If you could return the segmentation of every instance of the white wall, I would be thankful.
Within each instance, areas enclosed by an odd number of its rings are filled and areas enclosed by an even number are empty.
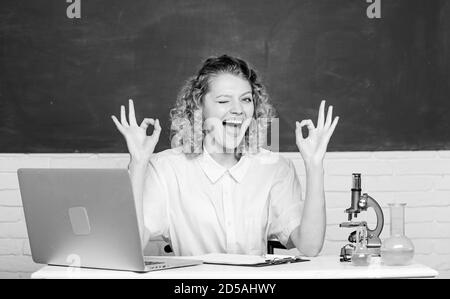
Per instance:
[[[380,237],[385,238],[389,236],[389,213],[386,203],[395,202],[407,202],[406,219],[406,233],[414,242],[416,249],[415,260],[438,270],[441,278],[450,278],[450,151],[416,151],[414,152],[350,152],[328,153],[325,162],[325,186],[327,202],[327,235],[322,254],[338,256],[341,248],[346,242],[350,229],[339,228],[339,223],[348,220],[344,210],[349,207],[350,201],[351,173],[356,172],[362,173],[362,189],[380,203],[385,213],[386,225]],[[0,154],[0,278],[25,278],[42,266],[32,263],[16,173],[18,168],[28,167],[103,168],[125,168],[128,162],[128,155],[124,154]],[[287,157],[293,159],[303,186],[305,186],[305,175],[300,153],[283,153]],[[375,223],[375,217],[372,211],[361,215],[358,219],[368,220],[370,226]],[[161,253],[160,243],[150,249],[157,253]]]

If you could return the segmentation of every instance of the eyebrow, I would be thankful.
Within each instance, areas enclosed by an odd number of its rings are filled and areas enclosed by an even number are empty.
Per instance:
[[[233,96],[226,94],[222,94],[215,97],[217,98],[224,97],[230,98]],[[253,93],[250,91],[246,91],[248,92],[243,93],[240,97],[244,96],[245,95]]]

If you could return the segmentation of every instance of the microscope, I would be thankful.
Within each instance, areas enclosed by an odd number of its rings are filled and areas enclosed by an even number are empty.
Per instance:
[[[348,221],[340,224],[339,227],[350,228],[357,228],[357,231],[353,231],[347,239],[350,243],[341,248],[340,259],[341,262],[346,262],[351,261],[352,254],[356,247],[355,243],[357,242],[357,232],[362,229],[367,231],[365,235],[367,239],[363,240],[369,251],[372,256],[380,256],[381,239],[379,237],[382,231],[384,224],[384,217],[383,212],[379,204],[371,197],[367,193],[361,194],[361,173],[353,173],[352,176],[351,201],[351,206],[344,212],[348,214]],[[377,222],[375,229],[372,230],[368,228],[366,221],[352,221],[352,218],[357,218],[358,214],[363,211],[367,211],[368,208],[373,208],[376,214]]]

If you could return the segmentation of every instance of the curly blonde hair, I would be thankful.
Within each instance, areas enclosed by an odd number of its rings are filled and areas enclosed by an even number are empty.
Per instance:
[[[242,153],[253,153],[258,152],[261,147],[266,141],[267,129],[271,121],[276,115],[275,109],[269,102],[269,97],[263,85],[259,80],[255,70],[250,67],[244,60],[234,57],[226,55],[216,57],[211,57],[205,60],[197,75],[190,78],[186,82],[179,93],[174,108],[170,110],[171,130],[170,129],[171,148],[182,147],[184,153],[191,154],[203,153],[203,141],[205,134],[203,127],[203,120],[202,105],[205,95],[209,90],[209,82],[215,76],[225,73],[232,74],[246,80],[250,83],[252,90],[254,109],[254,113],[252,123],[249,127],[241,143],[235,151]]]

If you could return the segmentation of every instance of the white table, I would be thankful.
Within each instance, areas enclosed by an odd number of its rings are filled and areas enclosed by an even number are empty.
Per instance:
[[[339,278],[433,278],[438,276],[438,272],[426,266],[416,263],[411,264],[407,266],[388,266],[381,264],[380,258],[372,258],[370,266],[354,266],[350,263],[341,263],[338,256],[320,256],[313,258],[308,258],[312,261],[263,267],[227,266],[206,264],[189,267],[170,269],[145,273],[137,273],[125,271],[119,271],[64,267],[54,266],[45,266],[31,275],[31,278],[45,278],[49,279],[58,278],[64,279],[69,278],[95,279],[104,278],[117,278],[132,279],[136,278],[157,279],[287,279],[320,278],[330,279]]]

